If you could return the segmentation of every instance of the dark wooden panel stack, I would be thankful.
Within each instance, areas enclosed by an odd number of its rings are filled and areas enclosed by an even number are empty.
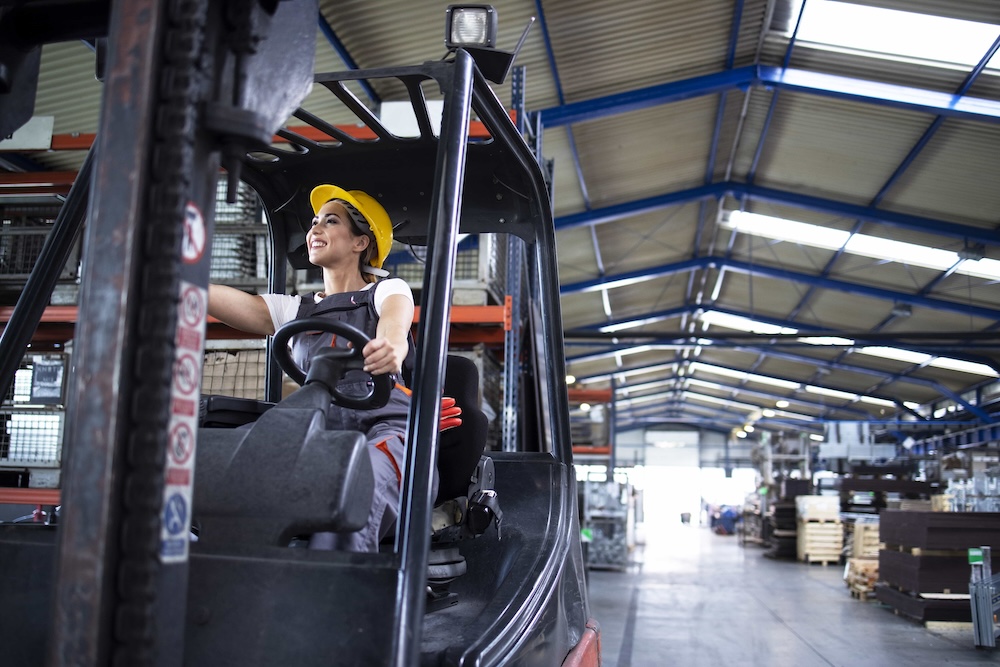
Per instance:
[[[877,599],[905,615],[920,621],[971,621],[971,615],[968,597],[970,570],[967,561],[967,548],[990,545],[994,550],[1000,549],[1000,513],[963,513],[886,510],[880,514],[880,540],[885,546],[879,555],[879,584],[876,588]],[[1000,559],[994,558],[993,568],[1000,566]]]

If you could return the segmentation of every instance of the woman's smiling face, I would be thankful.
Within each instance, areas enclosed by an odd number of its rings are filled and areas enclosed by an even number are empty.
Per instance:
[[[306,245],[310,263],[323,267],[331,262],[338,263],[346,257],[358,257],[352,252],[356,245],[363,251],[367,237],[363,235],[354,235],[352,220],[343,205],[335,201],[330,201],[322,206],[312,221],[312,225],[306,236]]]

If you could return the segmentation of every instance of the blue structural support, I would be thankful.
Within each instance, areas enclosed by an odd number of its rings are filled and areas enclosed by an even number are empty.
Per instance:
[[[832,279],[769,266],[712,256],[706,256],[605,277],[563,285],[560,290],[562,295],[622,287],[688,271],[713,268],[799,283],[876,299],[890,301],[988,319],[992,321],[1000,320],[1000,310],[938,299],[856,283]]]
[[[911,451],[915,454],[923,454],[933,451],[950,451],[960,449],[975,448],[1000,441],[1000,424],[993,423],[984,425],[970,426],[969,428],[944,435],[934,436],[919,440]]]
[[[727,196],[783,204],[839,217],[848,217],[946,237],[1000,246],[1000,230],[961,224],[938,219],[906,214],[789,191],[731,181],[712,183],[614,205],[557,217],[554,222],[557,230],[568,229],[588,225],[602,224],[704,199]]]

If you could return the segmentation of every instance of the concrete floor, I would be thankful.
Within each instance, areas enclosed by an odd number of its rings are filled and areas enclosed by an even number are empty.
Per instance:
[[[700,526],[678,526],[660,530],[635,551],[628,571],[591,570],[589,587],[591,614],[602,626],[603,667],[717,667],[721,666],[778,667],[840,666],[852,667],[1000,665],[1000,649],[975,649],[971,624],[933,624],[929,628],[899,616],[878,602],[853,599],[843,581],[843,566],[771,560],[758,545],[739,546],[735,537],[719,536]]]

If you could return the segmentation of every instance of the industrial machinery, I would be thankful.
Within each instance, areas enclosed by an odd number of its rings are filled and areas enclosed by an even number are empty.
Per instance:
[[[51,267],[61,265],[79,228],[85,228],[81,297],[67,401],[59,523],[0,526],[0,631],[5,665],[495,665],[599,664],[599,630],[588,614],[572,458],[552,213],[544,169],[486,80],[503,81],[514,57],[492,48],[494,35],[467,49],[453,37],[446,59],[416,66],[317,75],[316,80],[351,120],[322,118],[297,108],[311,86],[316,4],[306,1],[31,2],[0,9],[0,54],[6,94],[0,96],[4,135],[29,118],[41,42],[89,37],[96,46],[104,96],[99,133],[1,340],[2,359],[20,358],[49,300]],[[295,417],[319,411],[325,399],[311,383],[280,403],[280,378],[272,362],[266,405],[243,404],[250,417],[241,438],[198,426],[198,399],[216,179],[222,166],[233,192],[241,180],[256,191],[266,212],[273,251],[269,290],[284,289],[286,265],[302,266],[302,234],[311,217],[305,194],[317,183],[339,183],[377,195],[395,223],[397,241],[426,247],[400,520],[395,540],[379,553],[355,554],[293,548],[284,540],[297,529],[325,530],[351,524],[351,499],[365,490],[351,475],[357,433],[316,430]],[[502,233],[523,270],[524,284],[511,284],[504,373],[503,445],[486,468],[503,514],[503,523],[455,546],[466,567],[448,584],[448,603],[428,612],[433,472],[439,447],[438,414],[445,378],[454,267],[458,234]],[[350,91],[354,81],[386,80],[411,104],[418,131],[411,137],[396,136]],[[311,487],[322,476],[328,496],[304,500],[292,490]],[[444,101],[440,128],[433,126],[425,100],[435,95]],[[448,13],[453,20],[492,9],[480,5]],[[201,528],[205,538],[192,542],[192,518]],[[483,131],[469,137],[473,113]]]

